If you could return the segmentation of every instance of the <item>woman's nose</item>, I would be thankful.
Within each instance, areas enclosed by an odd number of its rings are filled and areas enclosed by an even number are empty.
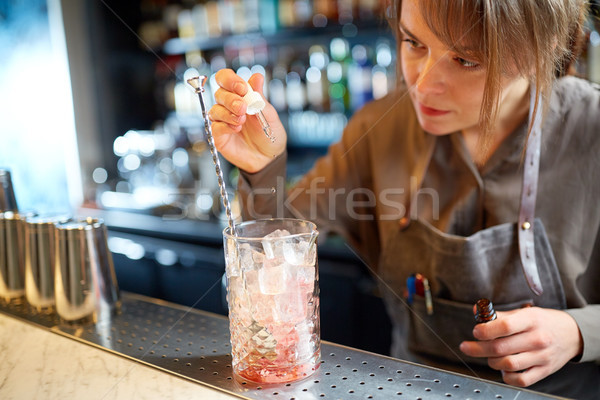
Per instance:
[[[417,91],[423,94],[440,94],[444,91],[445,87],[444,75],[442,71],[441,65],[439,65],[439,61],[430,57],[423,62],[416,84]]]

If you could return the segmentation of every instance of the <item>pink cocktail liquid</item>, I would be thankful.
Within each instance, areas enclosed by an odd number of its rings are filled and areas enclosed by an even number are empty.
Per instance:
[[[302,360],[298,360],[298,343],[302,347],[311,342],[310,334],[303,336],[291,332],[287,335],[275,335],[280,340],[273,354],[264,354],[255,349],[251,349],[244,358],[239,361],[234,368],[234,372],[241,377],[251,381],[265,383],[279,383],[292,381],[304,378],[310,375],[319,367],[320,351],[320,346],[312,346],[314,351],[309,358]]]

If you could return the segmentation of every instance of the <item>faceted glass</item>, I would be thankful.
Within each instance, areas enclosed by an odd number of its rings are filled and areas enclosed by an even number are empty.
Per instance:
[[[236,236],[232,235],[229,227],[224,232],[224,247],[225,253],[233,370],[239,376],[250,381],[269,383],[287,382],[307,377],[318,368],[320,357],[320,332],[318,270],[316,243],[318,233],[314,224],[307,221],[291,219],[272,219],[245,222],[236,226]]]

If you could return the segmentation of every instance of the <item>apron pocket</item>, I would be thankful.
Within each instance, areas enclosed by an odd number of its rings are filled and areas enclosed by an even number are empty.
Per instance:
[[[422,357],[444,358],[448,360],[460,363],[466,362],[482,365],[487,365],[487,359],[468,357],[459,350],[459,344],[466,340],[474,340],[472,329],[476,324],[473,312],[473,304],[464,303],[433,297],[433,314],[428,316],[424,298],[415,294],[412,305],[407,309],[409,322],[408,337],[408,349]],[[521,301],[499,305],[494,304],[494,308],[498,311],[506,311],[518,308],[533,302],[530,298]]]

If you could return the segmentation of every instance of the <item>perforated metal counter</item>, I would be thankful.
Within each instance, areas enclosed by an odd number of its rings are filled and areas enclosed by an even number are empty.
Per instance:
[[[322,358],[320,368],[310,377],[298,382],[275,385],[260,385],[242,380],[233,376],[231,366],[228,320],[221,316],[183,307],[136,295],[123,293],[122,313],[108,322],[78,327],[62,325],[53,315],[36,315],[28,311],[25,305],[0,305],[0,311],[56,333],[108,351],[161,370],[245,399],[283,399],[287,400],[322,399],[504,399],[541,399],[554,397],[473,378],[337,345],[326,342],[322,343]]]

